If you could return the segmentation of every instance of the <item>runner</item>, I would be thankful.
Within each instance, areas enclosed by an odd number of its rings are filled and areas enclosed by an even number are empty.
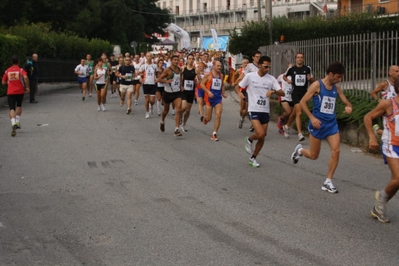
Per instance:
[[[163,99],[162,101],[164,90],[164,83],[157,82],[156,96],[157,98],[157,112],[159,117],[161,114],[161,105],[163,105]],[[156,73],[156,77],[158,80],[164,70],[165,69],[163,67],[164,63],[163,59],[159,59],[157,63],[157,68],[158,66]]]
[[[6,70],[2,78],[2,84],[5,85],[7,84],[7,97],[9,109],[9,115],[11,123],[11,136],[13,137],[17,135],[16,130],[21,128],[20,122],[22,111],[22,104],[25,92],[29,92],[29,79],[26,71],[19,66],[19,60],[18,56],[14,55],[11,59],[12,66]]]
[[[144,105],[146,112],[145,118],[147,119],[150,118],[150,112],[152,115],[153,111],[153,106],[155,102],[156,87],[155,80],[155,73],[157,69],[156,65],[152,63],[152,59],[153,57],[152,53],[148,52],[146,55],[146,61],[140,68],[140,72],[143,76],[142,80],[143,86],[143,92],[145,100]]]
[[[111,66],[110,81],[109,81],[111,85],[111,98],[118,97],[118,96],[116,92],[117,85],[117,81],[116,72],[118,68],[117,65],[118,65],[118,61],[115,60],[115,58],[114,54],[111,54],[109,59],[109,63]],[[130,57],[129,58],[130,60]]]
[[[389,78],[386,80],[378,84],[375,89],[371,92],[371,96],[375,99],[377,100],[378,99],[378,95],[381,91],[381,99],[382,99],[386,100],[396,96],[397,95],[394,89],[394,88],[393,84],[396,78],[399,78],[399,66],[395,65],[393,65],[389,67],[388,74]],[[383,131],[377,123],[373,127],[375,133],[379,136],[383,135]]]
[[[296,65],[290,68],[286,72],[283,77],[284,81],[292,85],[293,89],[292,94],[292,103],[294,106],[293,111],[290,116],[288,120],[287,124],[283,125],[284,135],[287,139],[289,136],[289,132],[291,124],[295,120],[298,133],[298,140],[301,141],[305,140],[305,139],[302,133],[302,126],[301,115],[302,113],[300,104],[299,104],[302,98],[306,93],[308,88],[308,84],[311,84],[314,80],[311,70],[309,66],[304,65],[304,57],[303,53],[297,53],[295,58],[296,62]],[[291,77],[291,80],[286,77]]]
[[[119,89],[121,94],[120,99],[121,97],[120,105],[123,106],[124,104],[126,92],[127,92],[127,109],[126,114],[130,114],[132,110],[131,109],[132,101],[133,87],[133,83],[132,83],[135,73],[135,69],[133,65],[131,63],[131,59],[129,58],[125,58],[125,65],[120,67],[119,68],[116,73],[116,76],[120,78],[120,87]]]
[[[104,68],[103,65],[104,65],[103,60],[102,58],[99,58],[95,67],[94,72],[95,90],[96,88],[97,100],[98,107],[97,111],[106,111],[105,104],[106,92],[105,88],[106,82],[105,78],[108,76],[108,72],[109,70]]]
[[[121,96],[120,87],[120,85],[121,79],[118,77],[116,77],[116,81],[117,87],[116,89],[118,93],[120,99]],[[126,64],[125,63],[125,62],[123,57],[118,57],[118,62],[117,69],[118,69]]]
[[[223,75],[221,71],[222,66],[220,61],[215,61],[213,66],[212,71],[205,75],[201,82],[201,87],[205,93],[204,98],[206,105],[206,113],[202,123],[206,124],[211,121],[213,109],[215,109],[215,119],[213,132],[211,136],[211,140],[218,141],[217,133],[221,123],[222,107],[222,97],[226,98],[224,82],[223,81]]]
[[[379,145],[373,131],[372,125],[372,121],[381,116],[383,117],[384,130],[382,138],[382,152],[384,157],[384,161],[389,167],[391,171],[391,179],[384,189],[375,192],[375,203],[370,215],[381,222],[386,223],[390,222],[386,212],[386,206],[388,202],[397,192],[399,188],[399,95],[399,79],[397,78],[393,83],[394,93],[397,95],[386,100],[382,99],[375,108],[368,113],[364,118],[364,124],[370,139],[369,144],[369,148],[373,150],[379,148]]]
[[[345,106],[345,114],[351,114],[352,110],[352,106],[343,93],[340,87],[336,84],[342,81],[345,70],[343,65],[339,62],[331,62],[327,69],[325,78],[313,83],[300,102],[300,106],[310,120],[308,126],[310,134],[309,139],[309,149],[303,149],[301,144],[297,145],[291,157],[292,162],[296,164],[302,155],[312,160],[316,160],[319,156],[322,140],[326,139],[331,149],[331,155],[328,166],[327,178],[321,188],[323,191],[327,191],[331,193],[337,193],[338,191],[331,181],[339,161],[340,147],[340,136],[336,119],[335,109],[336,105],[336,98],[339,97]],[[307,103],[311,98],[313,101],[313,112],[309,110]]]
[[[243,125],[245,118],[248,114],[248,100],[246,88],[240,88],[241,93],[243,94],[244,98],[240,98],[240,119],[238,123],[238,127],[241,129]],[[246,68],[249,62],[249,60],[247,59],[243,59],[241,68],[237,71],[235,72],[234,77],[235,80],[239,78],[242,74],[243,72]],[[239,82],[234,81],[234,86],[236,86]]]
[[[202,88],[201,87],[201,81],[205,74],[204,68],[205,70],[205,65],[203,62],[199,62],[198,65],[196,72],[196,97],[198,104],[198,112],[200,116],[200,121],[203,122],[204,115],[203,108],[205,104],[204,101],[204,92]]]
[[[140,93],[141,81],[141,75],[140,71],[141,65],[140,56],[136,54],[134,57],[134,60],[133,65],[135,69],[136,73],[136,75],[133,81],[134,90],[133,94],[135,95],[135,99],[134,104],[137,105],[138,105],[138,101]]]
[[[286,82],[283,78],[284,74],[280,74],[277,79],[278,82],[283,90],[285,94],[285,96],[279,98],[280,103],[284,111],[282,115],[278,117],[277,128],[278,126],[279,132],[279,133],[284,135],[287,134],[283,129],[283,126],[286,122],[290,115],[292,111],[293,106],[292,98],[291,93],[292,95],[292,85]],[[293,66],[292,64],[288,64],[288,69]],[[286,78],[290,80],[291,80],[291,76],[290,76]]]
[[[187,63],[184,67],[182,73],[181,85],[182,87],[182,106],[181,110],[182,116],[182,122],[180,126],[181,131],[183,132],[187,131],[185,127],[187,122],[190,115],[192,105],[194,100],[195,94],[194,90],[195,86],[196,72],[194,65],[194,57],[192,53],[187,56]]]
[[[106,53],[102,53],[101,58],[103,62],[102,66],[106,71],[105,81],[105,85],[104,90],[105,88],[105,94],[104,103],[106,103],[107,91],[108,85],[110,81],[109,75],[110,77],[111,66],[108,60]]]
[[[213,65],[211,61],[209,59],[209,53],[205,52],[202,57],[202,62],[204,63],[205,67],[204,69],[205,73],[208,73],[212,71]]]
[[[160,123],[160,128],[161,132],[165,132],[165,118],[169,111],[170,104],[174,102],[176,110],[174,136],[182,136],[182,134],[179,130],[179,125],[181,117],[181,88],[180,84],[181,74],[180,70],[178,66],[179,58],[176,54],[171,57],[172,66],[164,70],[161,75],[157,80],[157,82],[164,83],[164,96],[163,94],[164,108]]]
[[[86,59],[86,64],[88,67],[88,79],[87,84],[89,95],[89,97],[92,97],[93,80],[94,76],[94,61],[92,59],[90,54],[87,54]]]
[[[251,123],[255,130],[255,133],[245,139],[245,149],[251,156],[249,164],[254,167],[259,167],[260,165],[256,160],[256,158],[263,146],[265,138],[267,134],[268,125],[270,118],[270,108],[269,99],[272,94],[276,94],[279,96],[284,96],[284,92],[280,87],[277,81],[273,76],[268,74],[271,63],[270,57],[266,56],[262,56],[259,60],[259,70],[245,75],[244,79],[234,88],[238,96],[243,100],[247,97],[249,98],[248,105],[248,109],[251,119]],[[257,140],[255,150],[252,149],[252,144],[254,140]],[[241,88],[246,88],[247,94],[244,94]]]
[[[74,70],[74,73],[78,75],[78,79],[77,81],[81,90],[82,96],[82,101],[84,101],[85,100],[87,83],[87,74],[85,73],[89,73],[88,67],[85,64],[85,59],[81,59],[81,61],[79,65],[78,64]]]

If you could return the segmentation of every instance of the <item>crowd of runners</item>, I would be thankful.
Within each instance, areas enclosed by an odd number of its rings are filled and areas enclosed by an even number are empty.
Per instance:
[[[120,107],[126,106],[126,115],[132,114],[132,104],[137,105],[141,91],[144,97],[145,119],[150,118],[154,113],[154,108],[160,118],[159,127],[161,133],[165,131],[165,118],[172,107],[175,122],[173,132],[174,136],[181,137],[186,130],[193,103],[197,103],[200,122],[206,125],[214,118],[213,130],[210,135],[212,141],[218,141],[218,131],[221,123],[222,109],[222,99],[228,97],[225,91],[226,79],[222,71],[222,63],[219,59],[220,54],[195,51],[191,53],[171,53],[154,55],[150,52],[139,55],[121,54],[117,56],[104,54],[94,61],[89,53],[74,69],[82,95],[82,102],[92,95],[94,87],[97,103],[97,111],[106,111],[106,100],[109,87],[112,97],[120,98]],[[237,70],[231,82],[240,100],[238,124],[238,128],[242,129],[244,121],[248,118],[251,122],[250,135],[244,138],[245,151],[250,155],[249,164],[256,168],[260,166],[256,159],[263,146],[270,119],[270,98],[274,93],[278,96],[283,112],[278,118],[277,125],[279,132],[286,138],[290,138],[292,123],[296,124],[298,142],[305,140],[302,130],[302,111],[309,119],[309,148],[304,148],[301,144],[297,144],[291,156],[292,163],[297,164],[302,156],[315,161],[320,153],[322,140],[326,140],[331,151],[326,178],[321,187],[324,192],[337,193],[337,188],[333,185],[332,180],[339,161],[340,147],[340,136],[336,119],[336,99],[339,98],[345,106],[344,113],[351,114],[352,106],[338,84],[342,79],[345,72],[344,66],[339,62],[333,62],[328,65],[325,77],[315,81],[310,67],[305,64],[304,54],[300,53],[296,54],[294,64],[289,64],[287,70],[276,78],[268,73],[272,64],[270,57],[263,55],[258,50],[252,54],[251,62],[244,58],[241,68]],[[391,66],[389,70],[389,79],[383,82],[372,92],[372,96],[377,99],[382,95],[378,106],[364,117],[365,125],[370,138],[370,148],[374,149],[378,147],[378,124],[373,127],[372,120],[383,116],[382,150],[384,157],[390,168],[392,175],[391,180],[385,189],[377,192],[375,205],[371,212],[372,216],[382,222],[389,222],[386,212],[386,204],[395,194],[399,188],[399,125],[399,72],[399,66]],[[12,136],[16,136],[16,130],[21,128],[20,120],[24,90],[29,91],[29,82],[26,71],[20,68],[18,59],[15,55],[12,59],[13,66],[6,70],[1,83],[8,84],[8,98],[10,113]],[[308,110],[308,101],[313,101],[313,110]]]

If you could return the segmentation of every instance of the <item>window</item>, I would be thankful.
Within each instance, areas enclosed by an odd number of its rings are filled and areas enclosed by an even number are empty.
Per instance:
[[[167,8],[166,7],[166,1],[164,1],[163,4],[163,9]]]
[[[176,5],[175,10],[176,15],[179,15],[179,6],[177,6]]]
[[[250,6],[253,7],[255,6],[254,0],[250,0]]]

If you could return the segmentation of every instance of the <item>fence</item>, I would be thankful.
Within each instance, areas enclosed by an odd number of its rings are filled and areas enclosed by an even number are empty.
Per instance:
[[[295,63],[295,56],[299,51],[305,55],[305,64],[311,66],[313,74],[316,79],[324,77],[326,68],[329,63],[333,61],[339,61],[344,64],[346,71],[341,87],[346,90],[352,89],[353,93],[358,94],[367,94],[373,90],[377,84],[383,80],[388,78],[388,70],[389,66],[398,64],[398,53],[399,31],[371,33],[327,38],[272,45],[260,47],[262,54],[269,55],[272,60],[272,65],[271,74],[277,76],[285,71],[289,63]]]
[[[77,77],[74,73],[74,69],[81,61],[71,60],[50,59],[44,58],[39,58],[38,62],[39,74],[39,82],[67,82],[76,81]],[[28,57],[27,60],[31,60]]]

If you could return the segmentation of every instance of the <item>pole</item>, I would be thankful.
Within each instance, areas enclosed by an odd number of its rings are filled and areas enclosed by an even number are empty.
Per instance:
[[[273,43],[272,30],[273,26],[272,28],[272,0],[265,0],[268,1],[269,17],[269,21],[268,19],[269,24],[270,38],[270,45],[274,44]]]
[[[258,12],[258,20],[260,23],[262,19],[261,12],[261,8],[262,8],[261,4],[261,0],[257,0]]]

